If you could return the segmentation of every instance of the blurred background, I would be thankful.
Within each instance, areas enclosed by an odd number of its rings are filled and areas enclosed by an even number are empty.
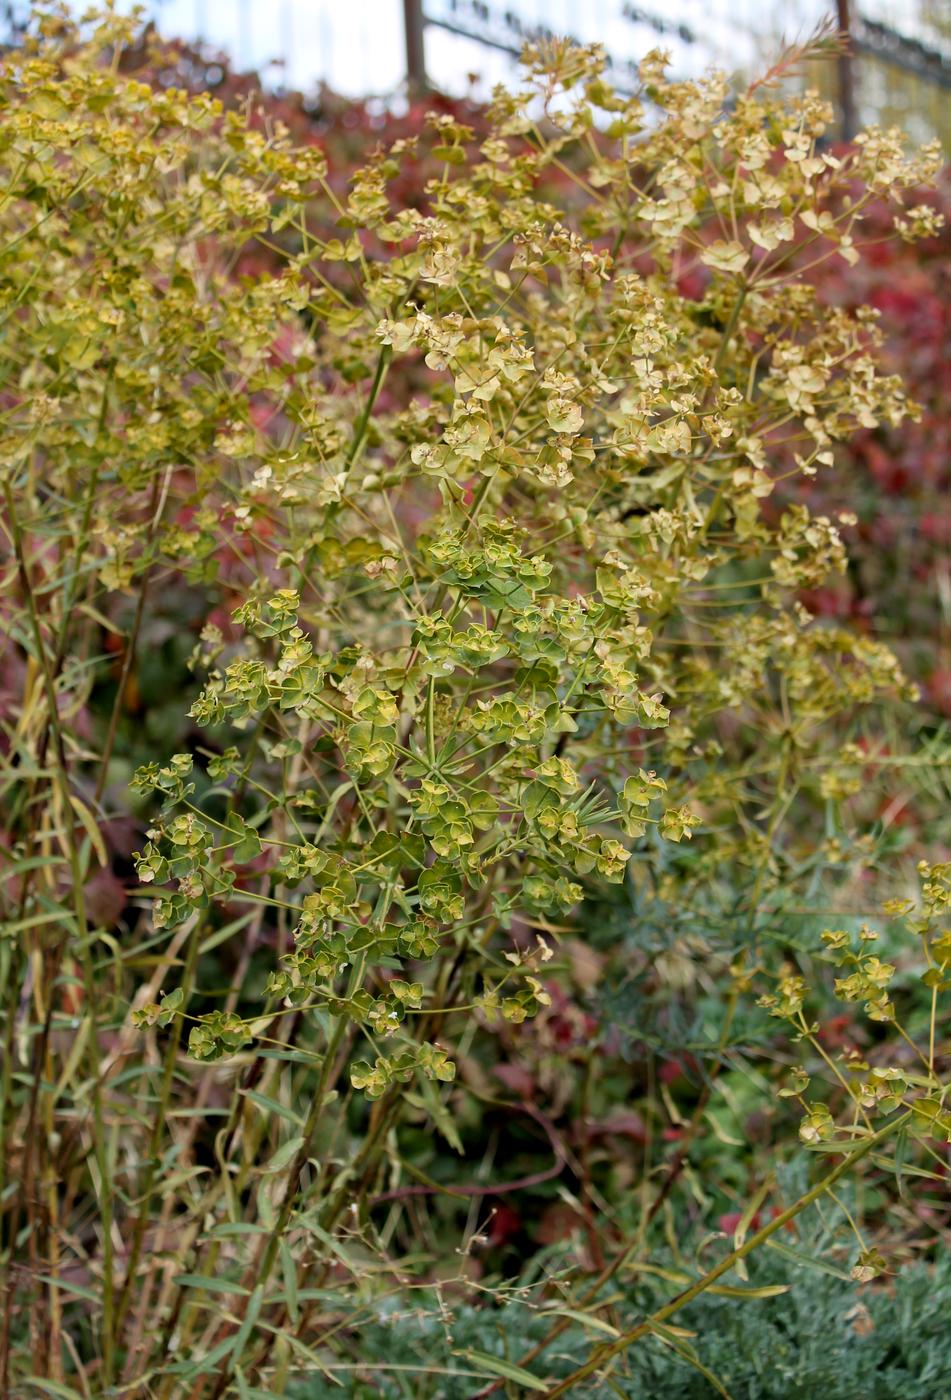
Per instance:
[[[951,0],[636,0],[365,0],[343,4],[338,0],[148,0],[141,6],[164,35],[206,43],[225,52],[235,68],[257,71],[269,87],[307,92],[324,86],[348,98],[376,97],[390,106],[406,96],[408,76],[418,89],[427,83],[450,96],[487,97],[494,83],[513,79],[522,43],[541,34],[569,35],[582,42],[602,42],[612,60],[618,85],[648,49],[661,46],[671,54],[673,77],[694,76],[713,64],[739,76],[762,69],[773,60],[784,42],[804,38],[825,20],[850,33],[850,57],[806,75],[839,104],[843,137],[867,122],[898,123],[917,141],[938,135],[951,150]],[[7,30],[14,29],[28,7],[20,0],[4,0]],[[119,9],[132,9],[131,0],[118,0]]]

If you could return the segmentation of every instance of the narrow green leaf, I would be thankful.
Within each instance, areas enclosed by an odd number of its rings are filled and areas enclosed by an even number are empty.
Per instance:
[[[78,1391],[62,1383],[30,1375],[27,1379],[27,1384],[35,1386],[44,1393],[57,1398],[57,1400],[84,1400],[83,1395]]]
[[[472,1364],[479,1367],[490,1375],[510,1380],[532,1391],[543,1392],[548,1390],[548,1384],[517,1365],[479,1351],[469,1349],[462,1353],[463,1357]]]
[[[170,1373],[180,1375],[187,1379],[206,1373],[212,1369],[231,1352],[235,1340],[234,1335],[226,1338],[209,1352],[196,1360],[191,1359],[174,1363],[167,1368]]]
[[[304,1119],[290,1108],[267,1096],[253,1089],[242,1090],[243,1095],[259,1107],[266,1113],[282,1118],[298,1128],[303,1127]]]
[[[37,1281],[53,1287],[87,1301],[97,1304],[101,1304],[101,1295],[90,1289],[61,1278],[41,1275],[37,1277]]]
[[[706,1291],[712,1294],[732,1298],[753,1300],[777,1296],[789,1291],[790,1285],[775,1284],[756,1287],[743,1287],[727,1285],[712,1285]]]
[[[723,1384],[701,1361],[695,1349],[676,1335],[676,1331],[658,1324],[652,1324],[650,1330],[657,1340],[672,1350],[684,1361],[699,1373],[724,1400],[733,1400]]]
[[[173,1282],[182,1287],[197,1288],[216,1293],[236,1295],[247,1295],[249,1290],[236,1283],[214,1277],[192,1274],[181,1274],[174,1277]]]
[[[274,1173],[281,1171],[291,1163],[304,1144],[305,1139],[301,1135],[288,1140],[276,1151],[262,1169],[266,1173]]]
[[[209,1233],[215,1237],[224,1237],[266,1234],[270,1232],[264,1226],[248,1222],[226,1222],[213,1227]]]
[[[850,1275],[821,1259],[814,1258],[790,1246],[771,1238],[765,1241],[766,1247],[773,1250],[790,1261],[803,1267],[820,1271],[847,1282],[851,1282]]]
[[[254,1327],[264,1299],[264,1284],[257,1286],[251,1295],[242,1324],[234,1340],[234,1348],[236,1356],[240,1358]]]
[[[282,1238],[279,1247],[288,1312],[292,1325],[297,1327],[299,1319],[299,1313],[296,1264],[287,1241]]]
[[[621,1335],[618,1329],[599,1317],[595,1315],[564,1307],[545,1309],[545,1316],[549,1315],[569,1318],[583,1327],[592,1329],[602,1332],[611,1338],[615,1338]]]

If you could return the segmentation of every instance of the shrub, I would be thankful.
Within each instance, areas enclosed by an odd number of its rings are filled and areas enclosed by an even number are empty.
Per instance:
[[[896,429],[916,409],[875,360],[881,333],[865,310],[824,306],[799,271],[803,248],[853,261],[866,210],[931,178],[935,153],[908,157],[894,133],[870,132],[841,160],[818,147],[830,114],[813,94],[788,103],[762,83],[727,108],[723,79],[672,85],[657,54],[645,58],[638,98],[613,93],[599,49],[529,48],[524,91],[496,93],[484,141],[448,112],[433,115],[423,207],[397,204],[389,193],[415,143],[375,152],[341,198],[319,152],[200,95],[151,88],[122,72],[135,24],[106,13],[80,33],[58,15],[37,19],[38,40],[3,58],[4,495],[12,597],[3,614],[14,657],[5,721],[8,861],[3,1143],[7,1254],[3,1383],[149,1387],[157,1394],[271,1394],[353,1341],[369,1299],[413,1285],[417,1230],[430,1242],[441,1216],[414,1211],[430,1195],[465,1203],[573,1176],[568,1213],[584,1222],[592,1257],[559,1281],[577,1307],[600,1308],[603,1287],[651,1238],[707,1121],[752,987],[798,1046],[783,1096],[798,1107],[802,1143],[833,1158],[824,1174],[757,1225],[775,1186],[763,1175],[733,1229],[733,1250],[644,1322],[627,1325],[557,1384],[538,1345],[552,1396],[580,1383],[732,1271],[741,1298],[746,1257],[865,1162],[897,1171],[949,1133],[935,1024],[948,959],[946,867],[925,867],[923,896],[888,908],[914,935],[894,965],[870,953],[870,928],[826,930],[839,1000],[862,1005],[883,1043],[838,1065],[824,1050],[812,1007],[828,994],[815,947],[787,936],[795,905],[860,907],[854,889],[879,856],[862,785],[885,755],[867,742],[870,719],[908,689],[892,653],[865,635],[815,621],[797,597],[846,567],[837,523],[800,503],[770,508],[783,461],[808,478],[833,466],[835,443],[880,421]],[[717,931],[715,971],[725,1014],[679,1144],[658,1175],[646,1150],[638,1163],[639,1222],[605,1196],[541,1110],[488,1087],[494,1044],[536,1017],[550,1025],[580,908],[613,887]],[[555,1158],[546,1172],[459,1184],[432,1144],[481,1157],[483,1104],[542,1132]],[[873,1280],[887,1263],[856,1223],[855,1279]],[[143,830],[132,906],[124,890],[131,810]],[[910,235],[934,228],[929,207],[899,208]],[[308,219],[315,198],[337,210],[332,237]],[[700,300],[677,290],[694,265],[710,272]],[[507,1376],[480,1354],[477,1370],[494,1390]],[[251,250],[280,246],[279,262],[255,269]],[[556,206],[552,170],[575,192]]]

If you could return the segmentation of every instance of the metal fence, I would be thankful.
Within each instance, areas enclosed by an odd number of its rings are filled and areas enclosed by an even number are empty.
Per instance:
[[[743,75],[768,65],[784,42],[807,36],[824,18],[849,26],[851,60],[819,77],[828,94],[841,102],[847,126],[854,108],[857,119],[896,121],[920,139],[938,133],[951,145],[951,0],[348,0],[146,0],[145,9],[162,33],[206,41],[226,51],[239,67],[257,69],[268,84],[309,89],[324,83],[347,96],[377,95],[388,100],[405,91],[407,79],[420,88],[428,82],[451,93],[486,96],[496,81],[512,81],[522,45],[530,38],[559,34],[605,45],[618,87],[631,82],[637,62],[650,47],[667,48],[675,76],[694,76],[712,64]],[[0,0],[10,26],[28,10],[28,0]],[[126,9],[134,0],[117,0]]]
[[[768,65],[785,42],[804,38],[825,20],[849,32],[845,58],[826,73],[828,94],[839,102],[842,129],[848,132],[857,121],[895,120],[921,139],[937,134],[951,144],[951,7],[946,0],[826,0],[639,0],[610,4],[605,0],[586,0],[582,3],[522,0],[519,4],[485,0],[404,0],[407,36],[418,27],[422,42],[407,46],[408,71],[418,84],[427,77],[413,63],[428,62],[430,75],[457,69],[468,60],[474,71],[510,78],[524,41],[558,33],[605,44],[618,85],[635,69],[638,58],[651,46],[668,49],[675,74],[690,77],[712,64],[740,74]]]

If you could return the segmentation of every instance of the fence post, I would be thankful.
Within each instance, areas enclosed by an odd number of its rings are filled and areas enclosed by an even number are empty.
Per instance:
[[[837,61],[838,71],[840,133],[843,141],[851,141],[856,133],[856,119],[854,93],[854,78],[851,47],[850,0],[837,0],[837,14],[840,37],[843,47]]]
[[[426,91],[428,86],[425,66],[424,21],[422,0],[403,0],[407,82],[411,97],[418,96]]]

